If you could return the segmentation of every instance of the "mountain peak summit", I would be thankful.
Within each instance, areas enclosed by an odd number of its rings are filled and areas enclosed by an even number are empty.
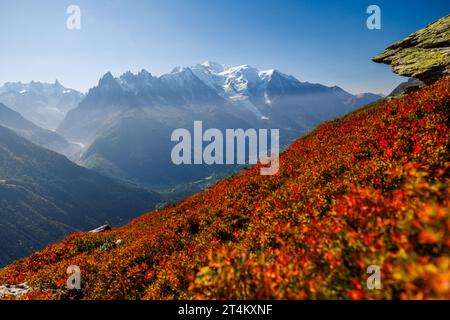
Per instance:
[[[223,72],[228,66],[222,64],[216,63],[218,62],[209,61],[207,60],[200,64],[200,65],[217,73]]]
[[[145,69],[141,69],[141,71],[139,71],[138,76],[143,76],[150,77],[153,75]]]
[[[57,90],[63,90],[65,89],[63,85],[56,79],[54,85]]]
[[[99,86],[105,86],[114,83],[116,83],[116,81],[114,77],[111,73],[112,72],[107,72],[99,81]]]

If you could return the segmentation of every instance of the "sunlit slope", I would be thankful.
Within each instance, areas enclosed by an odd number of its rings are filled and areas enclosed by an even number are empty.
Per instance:
[[[249,298],[301,299],[330,298],[356,299],[363,298],[450,298],[450,232],[450,190],[449,115],[450,87],[449,78],[443,78],[434,84],[400,98],[379,102],[352,113],[341,119],[324,124],[307,136],[296,141],[281,157],[281,169],[275,177],[260,176],[258,166],[219,183],[213,187],[178,204],[143,216],[123,227],[103,234],[76,234],[0,271],[0,283],[28,283],[42,290],[28,297],[58,298],[58,294],[47,289],[65,289],[67,266],[75,264],[82,269],[82,298],[88,299]],[[379,265],[382,271],[382,290],[366,289],[367,269],[369,265]]]

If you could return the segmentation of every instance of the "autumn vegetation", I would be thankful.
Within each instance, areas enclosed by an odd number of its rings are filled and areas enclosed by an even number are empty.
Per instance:
[[[67,276],[66,270],[69,265],[78,265],[82,272],[82,291],[76,298],[87,299],[433,299],[450,298],[450,77],[444,77],[435,83],[405,96],[386,99],[349,114],[343,118],[323,124],[288,148],[280,157],[280,170],[276,176],[260,176],[259,165],[220,182],[212,187],[177,204],[144,215],[123,227],[101,234],[77,233],[0,271],[0,283],[18,284],[26,282],[36,290],[22,298],[35,299],[75,298],[65,292]],[[382,290],[369,290],[366,286],[368,265],[380,265],[382,272]]]

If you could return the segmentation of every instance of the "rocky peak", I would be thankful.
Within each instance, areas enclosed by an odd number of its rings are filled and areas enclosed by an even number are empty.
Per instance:
[[[137,75],[139,78],[144,79],[150,79],[152,78],[152,74],[146,70],[144,69],[142,69]]]
[[[103,92],[113,92],[118,93],[122,91],[122,88],[118,81],[111,73],[112,72],[108,72],[98,81],[98,86],[93,88],[91,90]]]
[[[63,85],[57,80],[55,80],[54,87],[56,90],[63,91],[65,89]]]
[[[400,75],[416,78],[426,83],[431,83],[435,81],[445,74],[450,74],[450,15],[447,16],[435,22],[388,47],[385,51],[373,58],[373,61],[390,65],[394,72]]]
[[[99,86],[105,85],[117,82],[111,73],[112,72],[107,72],[99,81]]]

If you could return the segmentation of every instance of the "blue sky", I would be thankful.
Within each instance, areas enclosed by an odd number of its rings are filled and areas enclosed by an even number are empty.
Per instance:
[[[12,1],[0,0],[0,41],[2,45],[0,58],[0,85],[8,81],[20,81],[27,82],[33,80],[51,82],[57,79],[65,86],[84,91],[95,85],[103,74],[110,71],[116,76],[128,70],[135,72],[143,68],[156,75],[169,72],[177,65],[187,66],[207,60],[233,65],[248,64],[261,68],[276,68],[301,80],[339,86],[353,93],[369,91],[387,93],[404,78],[393,75],[388,66],[373,63],[370,59],[390,44],[437,19],[450,13],[450,5],[448,0],[408,1],[369,1],[359,0],[325,1],[279,0],[72,0]],[[366,26],[366,8],[372,4],[380,5],[382,17],[382,30],[368,30]],[[67,30],[66,25],[66,9],[71,3],[81,7],[81,30]]]

